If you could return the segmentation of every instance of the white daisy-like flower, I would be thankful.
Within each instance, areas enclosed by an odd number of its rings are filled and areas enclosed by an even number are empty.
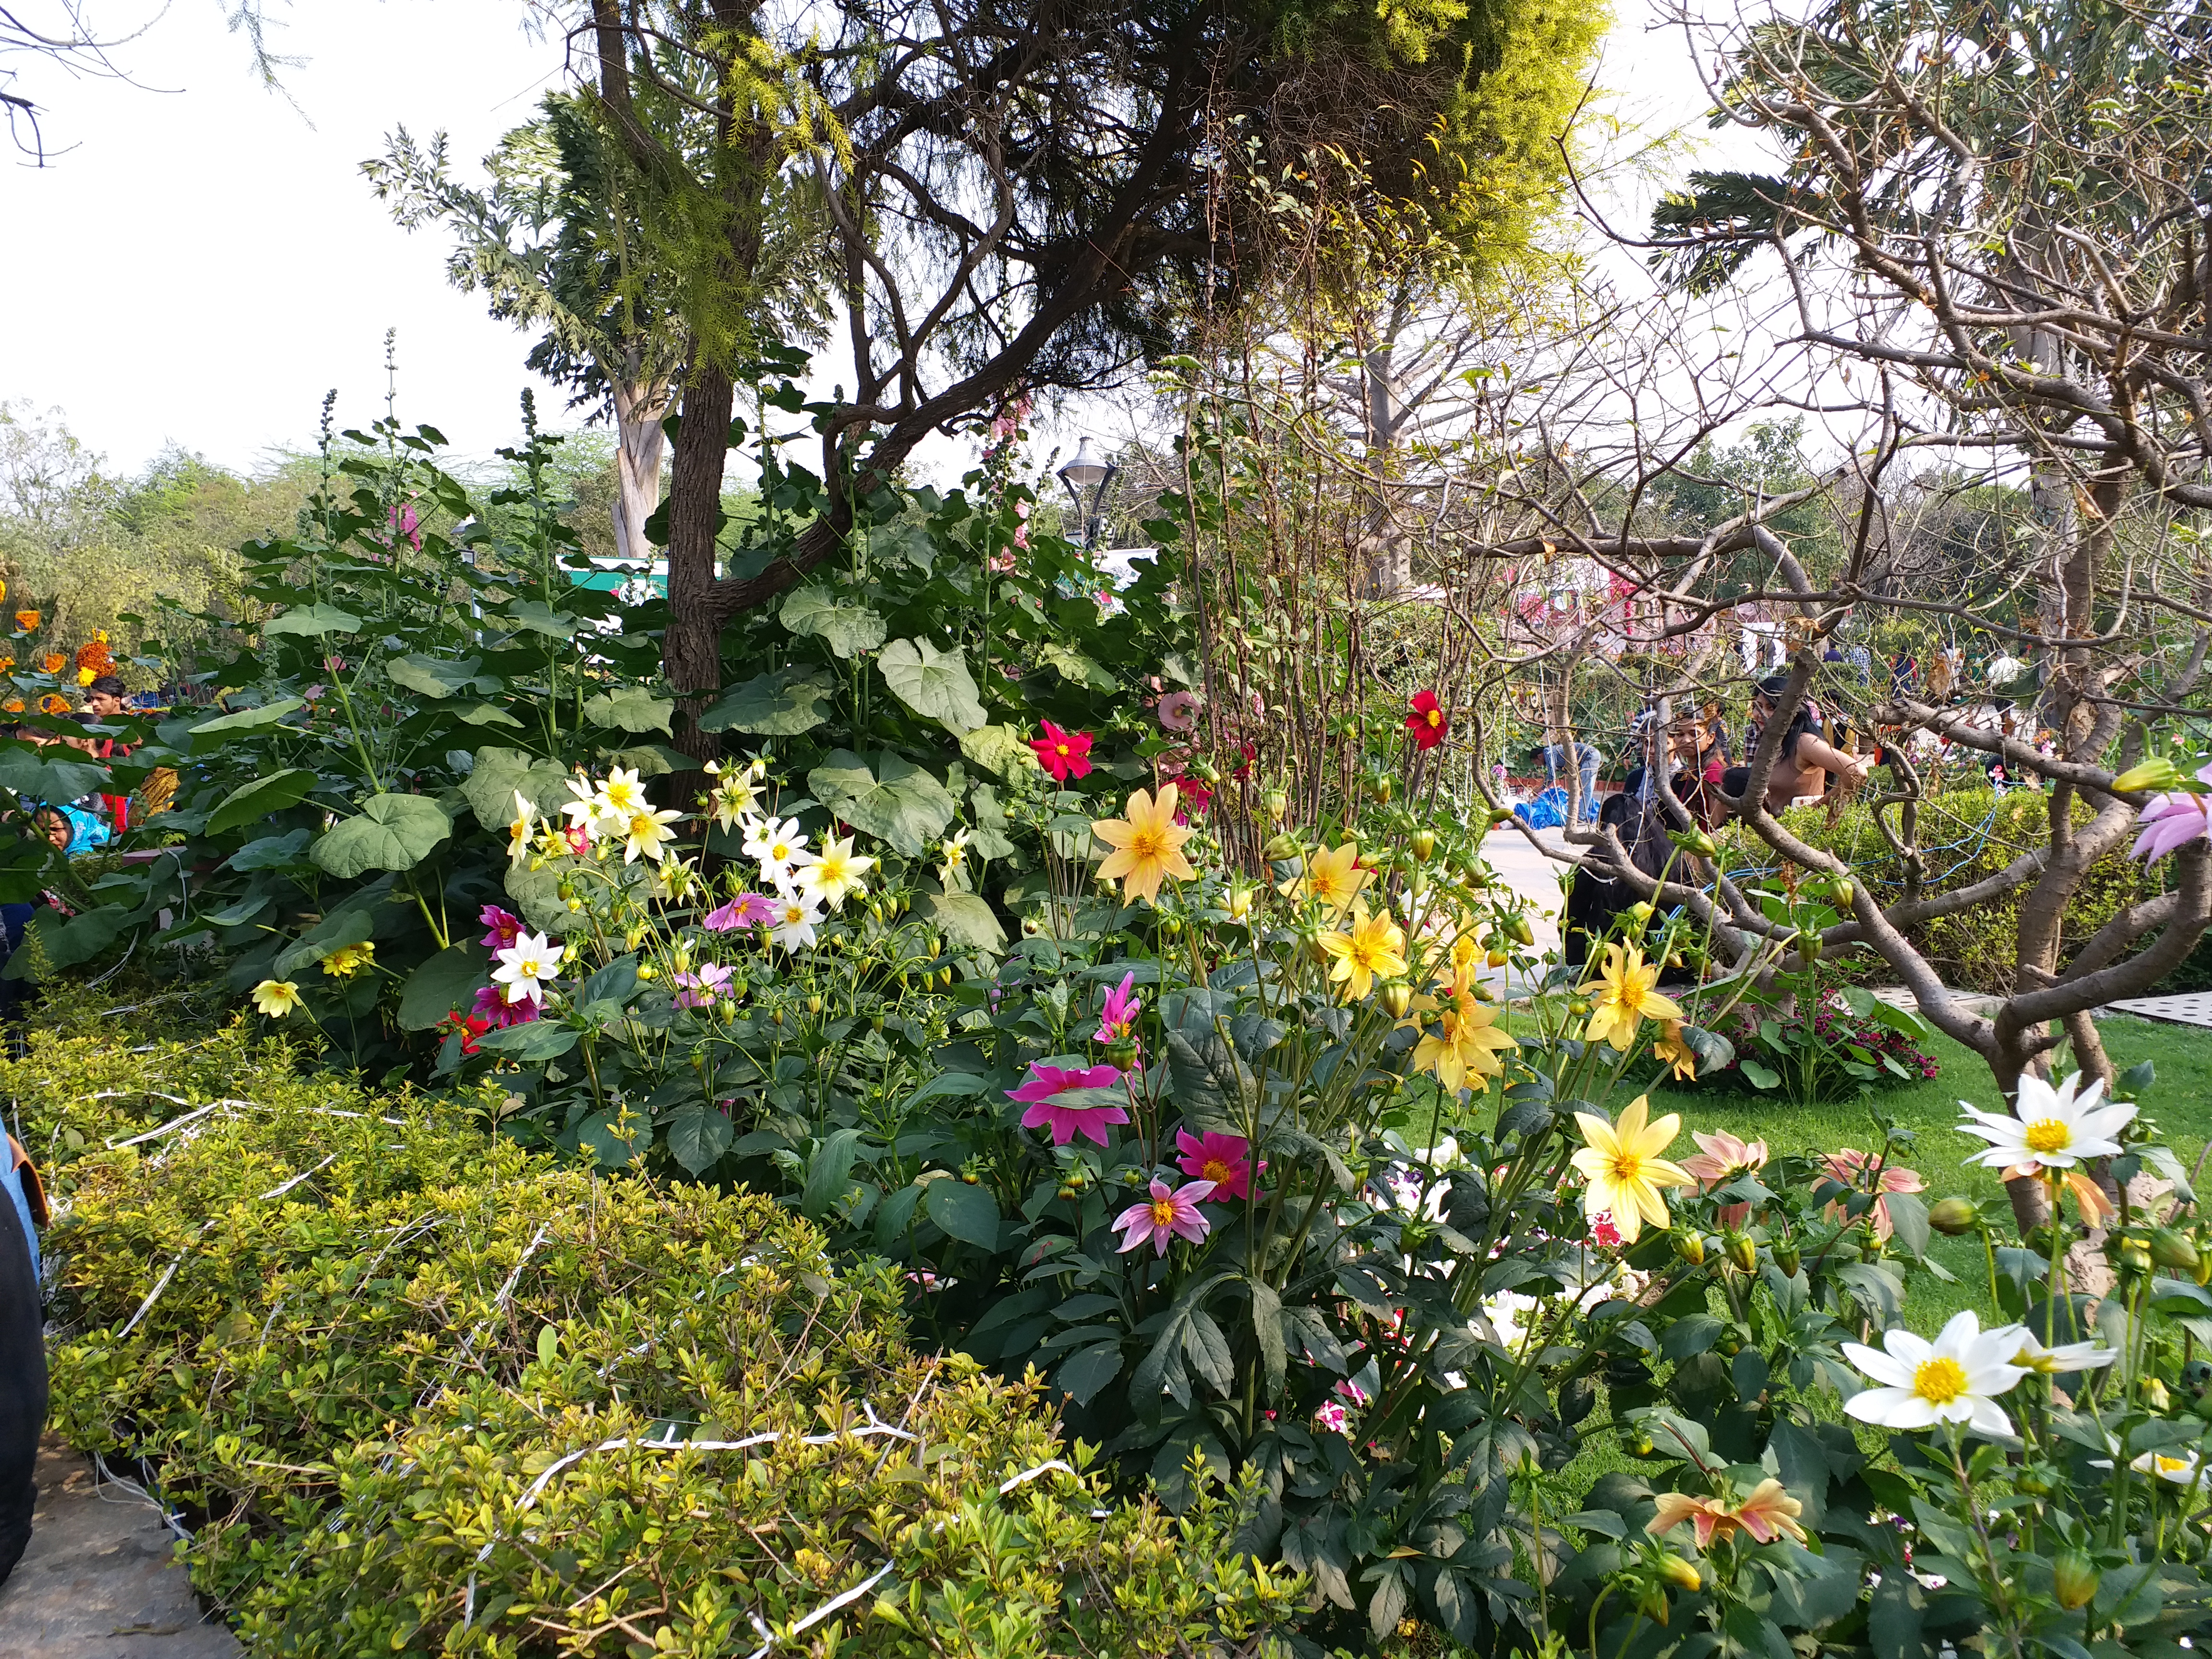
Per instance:
[[[1955,1314],[1933,1342],[1900,1327],[1884,1333],[1882,1351],[1849,1342],[1840,1345],[1846,1359],[1878,1385],[1846,1401],[1845,1412],[1858,1419],[1889,1428],[1919,1430],[1942,1422],[1963,1424],[1987,1435],[2011,1435],[2012,1423],[1995,1401],[2028,1373],[2011,1359],[2019,1351],[2022,1334],[2016,1326],[1984,1333],[1973,1310]]]
[[[619,832],[625,841],[624,863],[634,863],[641,857],[656,862],[662,858],[664,847],[675,838],[672,826],[682,816],[672,811],[655,811],[647,805],[633,812],[624,822]]]
[[[1961,1131],[1991,1141],[1992,1146],[1964,1160],[2002,1170],[2006,1178],[2035,1174],[2046,1168],[2063,1170],[2095,1158],[2119,1154],[2118,1131],[2137,1115],[2135,1105],[2101,1104],[2102,1082],[2095,1079],[2081,1089],[2082,1077],[2077,1072],[2056,1088],[2033,1076],[2021,1076],[2012,1115],[1985,1112],[1966,1102],[1959,1103],[1971,1120],[1958,1126]]]
[[[508,826],[510,864],[520,863],[528,851],[537,821],[536,808],[519,789],[514,792],[516,815]]]
[[[2209,1472],[2203,1466],[2198,1454],[2193,1450],[2185,1450],[2178,1454],[2154,1450],[2146,1452],[2131,1461],[2130,1469],[2187,1487],[2195,1487],[2203,1483]]]
[[[2010,1363],[2027,1370],[2045,1375],[2077,1372],[2109,1364],[2118,1358],[2117,1350],[2090,1340],[2045,1347],[2023,1326],[2013,1324],[1990,1333],[1992,1338],[2008,1333],[2016,1334],[2020,1345]]]
[[[816,943],[816,929],[824,918],[816,899],[793,894],[779,897],[775,902],[775,917],[771,926],[771,936],[775,942],[789,951]]]
[[[563,780],[563,784],[572,798],[561,805],[561,811],[571,820],[571,829],[581,829],[589,838],[596,840],[601,815],[597,787],[586,776],[573,775]]]
[[[794,884],[794,866],[807,848],[808,836],[800,830],[797,818],[780,820],[771,817],[747,822],[742,851],[759,862],[763,878],[781,890],[791,890]]]
[[[489,977],[503,988],[504,1000],[510,1004],[526,1000],[534,1004],[543,1002],[545,984],[558,978],[562,956],[544,933],[524,932],[513,945],[495,952],[496,964]]]
[[[717,762],[709,762],[704,770],[717,780],[710,796],[710,806],[717,824],[726,833],[753,817],[761,796],[754,783],[752,768],[747,767],[725,774]]]

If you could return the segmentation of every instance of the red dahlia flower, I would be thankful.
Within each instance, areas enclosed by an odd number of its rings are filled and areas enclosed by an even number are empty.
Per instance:
[[[1042,721],[1042,735],[1028,740],[1041,763],[1054,781],[1062,782],[1071,778],[1081,779],[1092,769],[1088,757],[1093,740],[1091,733],[1066,732],[1048,719]]]
[[[1423,690],[1411,699],[1409,714],[1404,723],[1419,750],[1428,750],[1441,742],[1449,731],[1449,720],[1433,690]]]

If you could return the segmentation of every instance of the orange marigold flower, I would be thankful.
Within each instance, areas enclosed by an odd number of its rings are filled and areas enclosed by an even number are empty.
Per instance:
[[[35,631],[41,623],[41,613],[35,609],[18,610],[15,614],[15,621],[19,630],[27,632]]]
[[[68,659],[64,653],[47,653],[41,659],[41,671],[50,675],[59,673],[68,665]]]
[[[67,699],[56,693],[48,693],[40,698],[38,707],[41,713],[56,715],[65,714],[70,712],[70,706]]]
[[[74,660],[79,671],[90,669],[95,676],[112,672],[113,665],[112,654],[104,634],[96,634],[93,640],[77,648]]]
[[[20,714],[25,712],[26,706],[22,698],[9,698],[3,702],[0,702],[0,711],[13,714]]]

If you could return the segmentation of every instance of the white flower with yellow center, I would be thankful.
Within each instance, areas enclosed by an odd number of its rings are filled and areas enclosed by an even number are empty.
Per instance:
[[[2131,1470],[2186,1487],[2195,1487],[2205,1479],[2206,1472],[2197,1452],[2185,1449],[2176,1452],[2148,1451],[2137,1456],[2129,1464]]]
[[[824,918],[815,899],[790,894],[775,900],[775,914],[770,934],[775,943],[793,951],[816,943],[816,928]]]
[[[734,829],[755,815],[761,794],[753,781],[754,771],[750,766],[724,774],[718,762],[709,762],[704,770],[717,780],[710,794],[710,808],[718,826],[726,832]]]
[[[598,789],[587,777],[576,774],[563,780],[563,784],[572,798],[561,805],[561,811],[570,821],[570,830],[581,830],[588,838],[596,839],[601,816]]]
[[[759,862],[764,880],[781,890],[790,890],[794,884],[793,866],[807,848],[808,836],[800,830],[796,817],[779,821],[772,817],[748,822],[742,851]]]
[[[544,933],[521,933],[514,945],[497,951],[491,980],[503,988],[504,1000],[510,1004],[523,1001],[542,1003],[546,983],[558,977],[562,957]]]
[[[518,789],[514,793],[516,815],[508,826],[510,864],[520,863],[529,849],[532,833],[537,822],[536,810],[526,796]]]
[[[611,769],[605,781],[597,787],[592,803],[601,831],[621,836],[639,814],[653,811],[637,769],[626,771],[617,767]]]
[[[2101,1104],[2102,1082],[2094,1081],[2084,1090],[2078,1072],[2056,1088],[2033,1076],[2023,1075],[2019,1080],[2013,1114],[1987,1113],[1962,1100],[1960,1104],[1971,1120],[1958,1126],[1961,1131],[1991,1141],[1992,1146],[1964,1160],[2000,1170],[2007,1179],[2049,1169],[2062,1170],[2122,1152],[2118,1132],[2137,1115],[2135,1105]]]
[[[840,909],[848,896],[865,891],[864,874],[874,866],[875,860],[854,854],[854,837],[826,836],[819,853],[802,855],[797,874],[799,893],[824,904],[832,910]]]
[[[2117,1350],[2095,1342],[2077,1342],[2046,1347],[2022,1326],[2015,1325],[2002,1328],[1992,1336],[2006,1332],[2015,1333],[2020,1345],[2010,1363],[2027,1370],[2046,1376],[2076,1372],[2110,1364],[2118,1358]]]
[[[1953,1316],[1933,1342],[1900,1327],[1884,1333],[1882,1351],[1849,1342],[1840,1345],[1846,1359],[1879,1386],[1857,1394],[1844,1403],[1848,1415],[1888,1429],[1919,1429],[1942,1423],[1964,1424],[1985,1435],[2010,1436],[2014,1426],[1994,1397],[2010,1390],[2029,1370],[2012,1362],[2021,1347],[2022,1334],[2017,1326],[1982,1332],[1975,1312],[1967,1310]]]

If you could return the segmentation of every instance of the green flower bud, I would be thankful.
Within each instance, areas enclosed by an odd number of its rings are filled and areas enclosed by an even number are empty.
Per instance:
[[[2060,1554],[2053,1563],[2054,1592],[2062,1607],[2074,1611],[2085,1606],[2094,1598],[2100,1582],[2100,1571],[2087,1556],[2078,1551],[2068,1551]]]
[[[2154,1230],[2150,1237],[2149,1248],[2152,1258],[2160,1267],[2179,1270],[2194,1269],[2198,1264],[2199,1254],[2192,1242],[2185,1235],[2172,1228],[2161,1226]]]
[[[1944,1199],[1929,1206],[1928,1216],[1929,1224],[1935,1231],[1949,1237],[1961,1236],[1973,1230],[1978,1218],[1977,1207],[1971,1200],[1962,1196],[1954,1195]]]

